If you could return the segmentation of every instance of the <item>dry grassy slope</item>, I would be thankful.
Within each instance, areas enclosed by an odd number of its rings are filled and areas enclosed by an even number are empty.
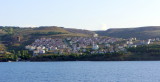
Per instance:
[[[91,36],[93,35],[86,33],[88,32],[92,32],[90,31],[86,31],[85,29],[85,33],[81,33],[84,31],[80,30],[78,33],[77,31],[80,29],[76,30],[76,32],[69,32],[69,31],[62,27],[56,27],[52,26],[54,27],[46,27],[32,28],[22,28],[16,29],[14,33],[15,33],[13,37],[16,38],[18,36],[22,37],[21,38],[21,42],[29,42],[27,41],[31,42],[35,40],[37,38],[48,38],[61,37],[65,37],[63,38],[68,37],[79,36],[86,37]],[[50,35],[44,36],[46,35],[42,36],[35,36],[31,34],[35,33],[39,33],[40,32],[45,32],[43,33],[50,32],[61,32],[62,34]]]
[[[95,34],[95,32],[87,30],[79,29],[69,28],[65,28],[65,30],[70,31],[68,32],[75,33],[84,34],[91,35]]]
[[[160,26],[149,26],[147,27],[132,28],[121,28],[109,29],[105,31],[97,31],[95,32],[99,34],[99,35],[112,37],[125,38],[135,37],[139,39],[147,39],[151,38],[160,37]]]
[[[92,36],[93,32],[92,31],[77,29],[68,29],[61,27],[51,26],[49,27],[45,26],[47,27],[43,27],[29,28],[16,28],[12,31],[14,31],[14,34],[10,37],[11,36],[7,36],[7,38],[2,37],[4,38],[3,39],[12,39],[13,43],[24,43],[24,42],[28,43],[33,41],[37,38],[41,38],[45,37],[46,38],[63,37],[67,37],[80,36],[85,37]],[[60,34],[46,35],[32,35],[35,33],[43,33],[41,34],[45,33],[44,34],[48,32],[61,32]],[[0,31],[0,35],[4,34],[8,34],[6,33],[1,30]],[[17,37],[19,36],[21,40],[21,42],[18,42]],[[1,36],[0,39],[2,38]],[[7,41],[9,40],[5,40]]]
[[[39,27],[41,28],[36,28],[32,31],[41,32],[57,32],[68,33],[70,33],[63,28],[61,27]]]
[[[4,32],[1,28],[0,30],[0,34],[6,34],[6,32]]]
[[[66,31],[61,28],[55,27],[50,27],[52,28],[46,27],[48,28],[22,28],[16,31],[15,33],[19,34],[26,35],[39,32],[57,32],[68,33],[70,33]]]
[[[79,33],[68,33],[70,34],[65,34],[53,35],[54,36],[58,36],[63,37],[61,36],[67,37],[78,36],[87,37],[92,35],[83,34]]]
[[[68,29],[61,27],[56,27],[52,26],[54,27],[47,27],[33,28],[20,28],[18,31],[17,29],[15,33],[17,34],[15,35],[28,35],[33,33],[42,32],[60,32],[65,34],[51,35],[52,36],[91,36],[94,32],[86,30],[84,30],[84,31],[80,29],[75,29],[77,30],[73,29],[75,30],[69,29]],[[73,31],[70,31],[71,30]]]

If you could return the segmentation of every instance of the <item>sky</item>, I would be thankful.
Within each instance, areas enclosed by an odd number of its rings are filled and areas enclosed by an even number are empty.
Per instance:
[[[152,26],[160,26],[160,0],[0,0],[0,26],[19,26],[23,27],[34,26],[59,26],[69,28],[74,28],[92,30],[106,30],[110,28],[126,28],[131,27]]]

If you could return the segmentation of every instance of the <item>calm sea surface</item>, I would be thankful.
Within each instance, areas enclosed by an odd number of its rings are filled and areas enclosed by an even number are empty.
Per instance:
[[[0,82],[160,82],[160,61],[124,61],[110,62],[106,62],[100,61],[100,62],[78,61],[74,61],[72,62],[14,62],[8,63],[10,62],[4,62],[0,63]]]

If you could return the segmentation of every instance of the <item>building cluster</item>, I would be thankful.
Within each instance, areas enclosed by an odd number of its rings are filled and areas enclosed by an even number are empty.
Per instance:
[[[115,52],[121,51],[125,51],[125,48],[128,47],[137,47],[139,45],[146,45],[150,44],[154,41],[159,41],[159,39],[158,38],[154,39],[149,39],[145,41],[146,40],[138,40],[135,38],[131,38],[123,40],[121,39],[116,38],[102,37],[68,37],[66,38],[44,38],[36,39],[31,45],[27,45],[26,48],[27,49],[34,52],[32,53],[35,55],[36,55],[48,53],[60,54],[64,54],[77,53],[82,54],[88,52],[91,54],[97,54],[97,53],[101,54]]]
[[[126,42],[127,47],[136,47],[140,45],[147,45],[152,44],[156,42],[159,42],[160,40],[159,38],[155,38],[146,40],[138,40],[135,38],[129,38]]]
[[[100,37],[69,37],[65,38],[44,38],[36,39],[31,45],[27,45],[26,48],[27,49],[34,52],[32,53],[35,55],[49,53],[61,54],[66,53],[77,53],[81,54],[87,52],[87,50],[89,50],[91,54],[98,53],[106,53],[110,52],[119,51],[124,49],[124,47],[118,47],[116,48],[112,45],[110,44],[113,44],[118,41],[120,40],[116,38]]]
[[[64,40],[60,38],[54,38],[56,39],[48,38],[40,38],[42,39],[37,39],[30,45],[26,46],[26,49],[30,49],[28,50],[33,51],[34,54],[43,54],[47,52],[48,51],[55,51],[56,52],[60,50],[60,51],[68,48],[67,44],[65,44]]]

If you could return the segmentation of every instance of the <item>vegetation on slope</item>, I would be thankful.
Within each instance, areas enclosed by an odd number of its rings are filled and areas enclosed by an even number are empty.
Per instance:
[[[75,32],[71,29],[66,30],[66,29],[62,27],[52,26],[44,26],[32,28],[30,27],[26,28],[22,28],[13,26],[0,26],[0,57],[0,61],[15,61],[18,59],[16,58],[21,58],[21,60],[26,60],[30,59],[32,52],[29,52],[25,50],[25,46],[30,44],[38,38],[51,38],[58,37],[79,36],[91,36],[90,33],[88,35],[87,32],[92,32],[90,31],[85,30],[86,33],[82,33],[82,30],[79,29]]]
[[[24,45],[25,46],[32,43],[36,38],[49,37],[57,37],[76,36],[87,36],[91,34],[89,33],[83,33],[81,29],[81,31],[76,30],[75,34],[74,31],[75,30],[69,29],[67,30],[61,27],[48,27],[32,28],[28,28],[10,27],[0,27],[0,43],[1,41],[0,48],[0,52],[1,50],[0,57],[0,61],[16,61],[19,57],[20,59],[18,60],[27,61],[72,61],[78,60],[81,61],[115,61],[134,60],[160,60],[160,45],[155,45],[139,46],[135,48],[133,47],[127,49],[127,52],[120,52],[101,54],[87,54],[89,53],[81,54],[61,54],[63,55],[55,54],[48,54],[36,56],[31,56],[32,52],[28,52],[30,51],[24,49]],[[121,29],[111,29],[107,32],[109,36],[111,36],[123,38],[136,37],[140,39],[145,39],[154,37],[158,37],[160,33],[160,28],[158,27],[144,27],[142,28]],[[16,38],[19,37],[20,37],[20,41]]]
[[[132,28],[119,28],[115,29],[117,28],[113,29],[109,29],[105,31],[96,31],[96,33],[100,34],[98,35],[113,37],[124,38],[128,38],[135,37],[139,39],[147,39],[160,37],[160,26],[148,26],[150,27],[146,27]]]
[[[87,54],[89,53],[83,54],[68,54],[70,55],[66,54],[62,55],[54,54],[42,55],[36,56],[31,58],[31,61],[134,61],[151,60],[160,60],[160,45],[142,45],[144,46],[133,47],[127,48],[127,52],[115,52],[111,53],[99,54]]]

